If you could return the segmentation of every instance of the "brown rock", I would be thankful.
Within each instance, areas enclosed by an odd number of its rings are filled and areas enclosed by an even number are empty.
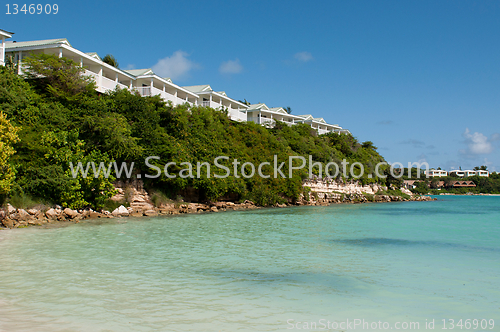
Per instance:
[[[7,215],[11,214],[16,212],[16,208],[14,208],[11,204],[7,204]]]
[[[58,216],[58,214],[55,209],[52,208],[50,209],[49,210],[45,212],[45,214],[48,219],[55,220]]]
[[[31,215],[37,217],[41,212],[39,210],[35,209],[29,209],[27,212]]]
[[[27,221],[32,219],[31,215],[28,212],[23,209],[18,209],[18,213],[21,221]]]
[[[129,213],[130,218],[131,217],[141,217],[143,216],[143,212],[141,211],[135,210]]]
[[[102,216],[103,215],[95,211],[90,211],[89,214],[89,218],[101,218]]]
[[[153,217],[158,215],[157,211],[153,210],[148,210],[144,212],[144,216]]]
[[[210,209],[210,211],[214,212],[218,212],[218,210],[216,206],[212,206]]]
[[[14,228],[14,221],[8,217],[4,218],[2,222],[5,227],[10,228]]]
[[[77,211],[67,208],[63,210],[64,215],[68,218],[73,219],[79,216],[79,213]]]
[[[217,202],[216,201],[215,206],[220,209],[222,208],[225,208],[226,207],[226,203],[224,202]]]

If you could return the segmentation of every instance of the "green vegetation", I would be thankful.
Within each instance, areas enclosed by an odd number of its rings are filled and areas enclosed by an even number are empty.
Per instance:
[[[144,98],[123,89],[101,95],[96,92],[93,83],[72,60],[46,55],[40,55],[26,59],[28,79],[20,78],[12,67],[0,67],[0,110],[4,114],[0,119],[0,142],[13,148],[1,149],[0,165],[3,169],[2,176],[10,174],[4,197],[30,197],[76,209],[90,207],[97,209],[115,206],[109,199],[116,193],[112,184],[115,180],[114,171],[110,177],[72,177],[70,164],[93,162],[107,164],[112,161],[135,163],[134,174],[156,174],[155,170],[145,165],[145,159],[150,156],[159,156],[148,162],[162,169],[169,162],[176,162],[177,166],[168,168],[170,174],[186,174],[180,163],[189,162],[193,164],[207,162],[212,165],[210,177],[169,178],[163,174],[157,179],[143,178],[145,188],[153,194],[156,205],[171,199],[179,202],[179,194],[187,200],[202,201],[224,199],[242,200],[249,199],[263,206],[297,200],[305,190],[301,181],[306,177],[308,170],[294,171],[292,178],[273,178],[272,166],[263,167],[263,172],[272,176],[266,179],[256,176],[249,178],[231,176],[227,178],[215,178],[213,174],[224,175],[225,171],[213,166],[213,160],[219,156],[226,156],[230,159],[219,162],[233,170],[232,159],[257,165],[263,162],[271,162],[276,154],[280,163],[288,160],[288,156],[312,156],[312,161],[325,165],[330,162],[341,163],[344,158],[351,164],[358,161],[365,167],[365,175],[359,179],[364,184],[375,182],[387,183],[383,179],[369,178],[367,174],[374,171],[375,164],[384,160],[370,141],[361,144],[351,135],[328,134],[319,136],[307,125],[288,126],[280,122],[271,130],[253,123],[240,123],[229,120],[226,112],[203,107],[171,106],[157,96]],[[288,162],[281,170],[288,176]],[[10,139],[1,133],[10,133]],[[318,175],[318,166],[313,172]],[[359,172],[359,165],[354,168]]]
[[[0,112],[0,199],[6,195],[10,193],[15,176],[14,169],[10,163],[10,159],[15,152],[13,146],[18,140],[18,128],[14,127],[3,113],[4,112]]]
[[[116,68],[119,68],[119,64],[115,57],[109,53],[102,58],[102,61]]]

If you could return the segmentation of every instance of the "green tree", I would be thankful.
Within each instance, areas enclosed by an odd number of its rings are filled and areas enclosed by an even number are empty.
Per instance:
[[[119,64],[115,57],[112,55],[110,54],[108,54],[102,58],[102,61],[116,68],[119,68]]]
[[[81,67],[71,59],[63,57],[60,58],[54,55],[42,54],[33,54],[23,60],[26,66],[24,73],[28,79],[34,80],[40,85],[42,89],[46,91],[51,95],[57,98],[61,98],[69,100],[74,100],[84,93],[95,90],[95,83],[92,77],[85,75],[85,69]]]
[[[0,111],[0,199],[10,192],[13,183],[15,178],[15,173],[13,167],[9,164],[10,158],[16,152],[13,146],[18,140],[17,131],[18,133],[19,128],[13,126],[4,114]]]

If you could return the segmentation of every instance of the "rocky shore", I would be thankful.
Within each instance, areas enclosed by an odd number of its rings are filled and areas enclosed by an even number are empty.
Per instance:
[[[41,208],[25,209],[17,208],[9,204],[4,209],[0,209],[0,225],[6,228],[15,228],[33,226],[41,226],[46,224],[62,222],[70,222],[77,223],[85,219],[137,217],[149,217],[198,213],[212,213],[226,211],[232,211],[262,208],[251,201],[237,202],[226,201],[199,203],[176,202],[159,204],[155,207],[148,193],[141,186],[137,188],[127,188],[129,194],[122,188],[117,188],[118,194],[111,199],[117,202],[128,201],[128,207],[121,205],[112,211],[95,211],[91,209],[79,210],[74,210],[57,206],[49,208]],[[324,180],[315,180],[304,183],[305,187],[309,188],[309,192],[301,196],[297,202],[285,204],[278,204],[274,207],[281,208],[291,206],[340,204],[345,203],[391,202],[414,201],[423,201],[436,200],[427,196],[409,196],[405,198],[401,196],[375,194],[384,188],[377,185],[367,186],[361,186],[353,183],[345,184],[332,183]]]

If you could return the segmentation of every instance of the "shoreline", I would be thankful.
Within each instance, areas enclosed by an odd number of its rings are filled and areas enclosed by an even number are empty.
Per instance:
[[[8,203],[6,210],[0,210],[0,225],[2,229],[8,229],[34,227],[50,228],[79,223],[83,221],[93,221],[111,219],[153,217],[165,216],[164,217],[187,215],[188,214],[202,214],[232,211],[238,211],[253,210],[266,208],[280,208],[304,206],[328,206],[336,204],[388,203],[393,202],[426,201],[433,201],[438,199],[427,196],[418,196],[407,199],[400,196],[380,195],[375,195],[372,200],[368,200],[364,195],[354,194],[340,196],[335,194],[328,197],[299,201],[295,204],[277,204],[274,206],[259,206],[252,202],[247,200],[242,203],[226,202],[200,203],[179,203],[163,204],[159,207],[155,207],[141,210],[130,207],[126,208],[123,205],[112,212],[106,211],[99,212],[91,210],[79,210],[63,209],[59,207],[51,208],[46,211],[42,211],[34,209],[17,209]]]
[[[437,195],[431,194],[427,194],[427,196],[485,196],[500,197],[500,194],[492,194],[482,193],[474,194],[476,193],[468,194],[464,194],[446,193],[441,193]]]

